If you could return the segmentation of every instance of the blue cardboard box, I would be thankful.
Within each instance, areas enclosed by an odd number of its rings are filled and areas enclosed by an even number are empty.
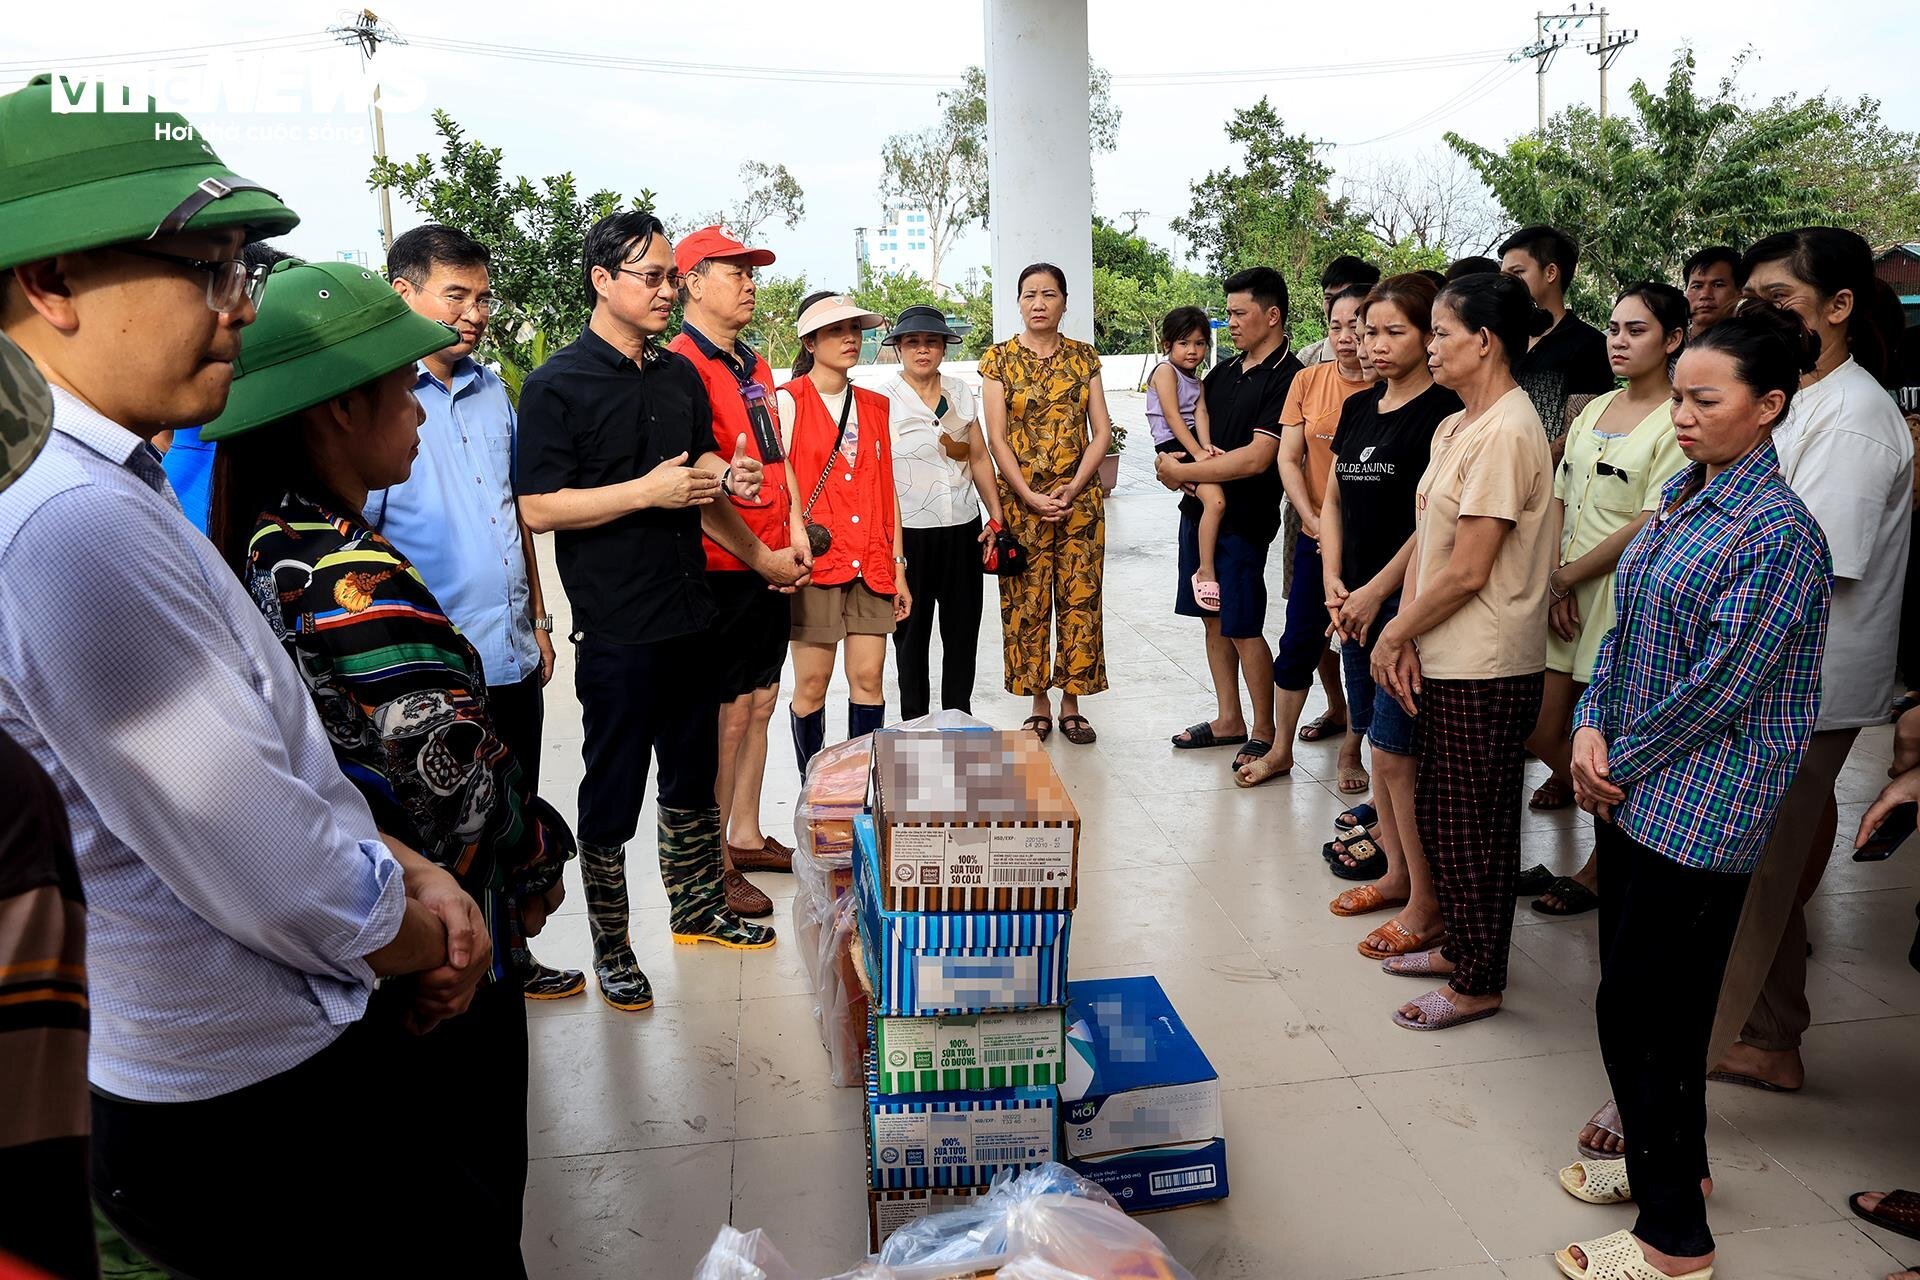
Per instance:
[[[1155,979],[1149,976],[1076,981],[1068,986],[1067,1076],[1061,1088],[1067,1155],[1089,1157],[1150,1147],[1211,1142],[1224,1136],[1217,1074]]]
[[[988,1184],[1002,1170],[1018,1171],[1059,1159],[1057,1090],[1052,1086],[1026,1086],[970,1092],[957,1091],[909,1095],[879,1095],[872,1055],[867,1061],[868,1148],[871,1189],[958,1188]]]
[[[882,904],[877,839],[870,814],[855,819],[854,881],[859,903],[861,941],[873,993],[873,1013],[886,1016],[971,1014],[1065,1003],[1070,913],[1063,911],[1015,911],[936,913],[887,910]]]
[[[1217,1138],[1207,1142],[1174,1144],[1088,1157],[1068,1157],[1066,1165],[1112,1194],[1127,1213],[1139,1213],[1226,1198],[1228,1191],[1225,1139]]]

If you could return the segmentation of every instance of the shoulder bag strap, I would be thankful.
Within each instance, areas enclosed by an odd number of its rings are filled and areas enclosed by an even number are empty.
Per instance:
[[[843,438],[850,411],[853,405],[854,393],[853,383],[849,380],[844,403],[839,416],[836,436],[828,452],[825,466],[813,492],[803,511],[803,522],[810,519],[812,511],[823,493],[825,485],[835,465],[835,455],[839,448],[839,440]],[[794,426],[797,433],[798,422]],[[798,413],[796,404],[796,418]]]

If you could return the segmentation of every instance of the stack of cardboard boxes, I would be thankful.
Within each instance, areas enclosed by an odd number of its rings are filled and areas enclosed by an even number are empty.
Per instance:
[[[1060,1158],[1058,1084],[1066,1077],[1066,974],[1080,835],[1079,817],[1047,755],[1029,735],[989,731],[958,733],[881,733],[874,740],[872,816],[856,823],[854,879],[873,1019],[867,1084],[870,1248],[902,1223],[983,1189],[1002,1170],[1019,1170]]]

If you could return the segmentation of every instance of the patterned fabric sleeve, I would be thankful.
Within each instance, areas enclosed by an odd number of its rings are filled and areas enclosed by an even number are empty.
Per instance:
[[[982,354],[977,366],[980,377],[1004,381],[1002,368],[1004,353],[1000,344],[995,344],[988,347]]]
[[[518,893],[545,891],[558,878],[571,838],[543,804],[537,815],[518,764],[492,729],[480,659],[403,556],[375,533],[343,524],[321,537],[312,522],[263,525],[253,544],[250,567],[257,600],[268,582],[281,602],[281,637],[302,672],[345,773],[366,797],[382,827],[404,838],[472,890],[503,888]]]
[[[1793,646],[1789,643],[1804,626],[1824,629],[1824,571],[1793,525],[1781,522],[1740,549],[1718,583],[1700,582],[1701,593],[1715,593],[1709,627],[1697,657],[1683,678],[1638,721],[1652,732],[1624,732],[1609,743],[1610,780],[1621,787],[1691,753],[1723,730],[1755,699],[1755,692],[1779,676]]]

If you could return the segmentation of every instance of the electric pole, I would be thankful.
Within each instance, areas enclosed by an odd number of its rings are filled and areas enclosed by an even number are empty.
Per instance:
[[[1598,13],[1598,42],[1586,45],[1586,52],[1599,58],[1599,120],[1606,120],[1608,107],[1607,76],[1608,72],[1626,46],[1640,38],[1638,29],[1624,30],[1614,33],[1610,38],[1607,26],[1608,11],[1602,8]]]
[[[1535,64],[1537,95],[1537,132],[1544,137],[1547,118],[1546,73],[1558,52],[1571,38],[1564,32],[1549,34],[1546,28],[1550,19],[1559,19],[1560,15],[1536,13],[1536,37],[1534,42],[1509,56],[1509,61],[1533,60]]]
[[[408,43],[390,25],[383,23],[372,10],[363,8],[351,21],[335,24],[327,29],[339,43],[357,46],[364,74],[368,70],[372,58],[382,43],[397,44]],[[375,160],[385,161],[384,123],[380,103],[380,89],[376,79],[372,92],[370,104]],[[392,246],[393,230],[389,190],[383,186],[378,192],[380,206],[383,255]]]

